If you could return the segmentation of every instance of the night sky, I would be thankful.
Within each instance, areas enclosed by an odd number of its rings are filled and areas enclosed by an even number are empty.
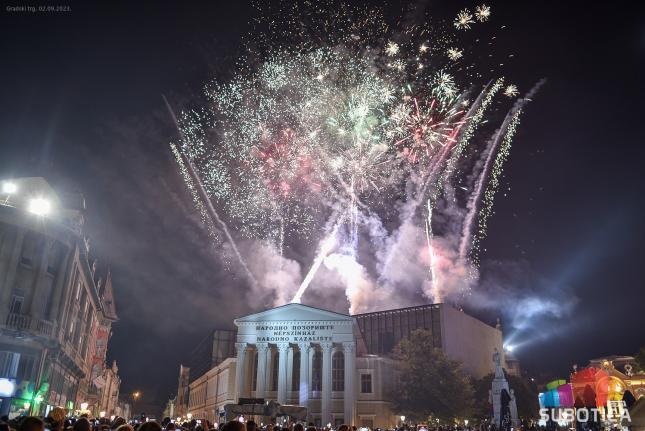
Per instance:
[[[41,14],[8,12],[4,2],[0,14],[0,177],[44,176],[57,187],[84,192],[88,208],[88,229],[97,256],[112,266],[119,322],[115,324],[108,355],[119,362],[123,393],[141,389],[144,402],[161,404],[175,391],[179,364],[212,327],[229,327],[233,318],[251,311],[244,300],[244,284],[218,265],[169,151],[168,142],[176,136],[160,96],[165,93],[176,105],[200,96],[200,87],[207,79],[230,71],[252,13],[251,5],[242,0],[234,2],[69,2],[72,12]],[[634,354],[645,342],[644,282],[645,242],[644,108],[645,11],[615,2],[490,2],[495,22],[508,26],[500,37],[500,50],[516,54],[508,73],[524,90],[545,76],[547,83],[527,108],[510,157],[482,258],[483,272],[499,265],[512,268],[511,282],[520,289],[571,303],[570,312],[556,321],[531,321],[530,336],[516,354],[530,372],[563,375],[573,363],[586,364],[589,359],[609,354]],[[476,3],[429,1],[427,5],[449,19],[460,9]],[[481,316],[492,323],[495,313]]]

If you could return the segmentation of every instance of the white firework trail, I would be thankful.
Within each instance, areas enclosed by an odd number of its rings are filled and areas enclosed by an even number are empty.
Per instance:
[[[439,188],[449,180],[456,170],[457,163],[461,157],[463,153],[481,122],[486,111],[492,102],[495,95],[503,86],[504,78],[498,78],[492,86],[488,89],[490,82],[480,94],[477,101],[471,107],[469,114],[473,112],[467,125],[461,134],[459,141],[452,152],[438,184]],[[437,189],[436,193],[441,192]]]
[[[248,267],[237,246],[235,241],[230,233],[226,224],[219,216],[207,194],[204,188],[200,178],[190,160],[175,147],[179,154],[184,160],[186,170],[196,186],[195,189],[201,197],[212,220],[216,221],[219,225],[225,236],[229,244],[245,273],[249,281],[253,287],[257,286],[257,280]],[[180,135],[180,138],[183,138],[177,119],[166,97],[162,95],[164,101],[169,112]]]
[[[340,224],[340,220],[338,221],[328,237],[322,242],[317,255],[310,269],[293,298],[291,302],[294,303],[300,303],[302,296],[308,287],[326,257],[337,244],[337,235]]]
[[[486,160],[479,175],[472,193],[467,204],[468,211],[464,219],[461,239],[459,247],[459,254],[461,258],[467,258],[470,254],[474,263],[478,265],[479,257],[479,244],[486,235],[487,227],[487,222],[492,213],[494,197],[499,187],[499,183],[504,164],[509,156],[512,140],[516,132],[524,105],[529,102],[546,80],[542,79],[536,84],[526,96],[516,102],[512,109],[508,113],[504,121],[489,144]],[[474,234],[474,220],[478,215],[478,233]],[[479,202],[483,203],[478,211]]]
[[[486,158],[473,190],[470,196],[466,207],[468,211],[463,223],[461,239],[459,247],[459,256],[464,259],[468,257],[472,240],[472,231],[475,218],[477,214],[478,204],[484,189],[494,160],[497,154],[497,150],[502,138],[506,139],[509,128],[516,116],[511,110],[507,115],[502,125],[497,131],[486,147]]]
[[[432,219],[432,206],[429,198],[427,201],[427,217],[425,223],[426,238],[429,258],[429,266],[430,278],[432,289],[432,301],[436,303],[442,302],[441,293],[439,289],[439,284],[438,275],[436,269],[436,256],[434,252],[433,242]]]
[[[209,236],[215,240],[219,240],[219,231],[213,226],[213,221],[210,217],[196,189],[193,181],[187,169],[182,156],[179,150],[175,144],[171,143],[170,146],[172,152],[179,167],[180,173],[184,181],[193,201],[193,203],[200,215],[201,222],[206,226]]]

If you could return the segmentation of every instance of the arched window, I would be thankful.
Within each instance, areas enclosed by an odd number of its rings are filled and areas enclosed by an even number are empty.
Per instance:
[[[322,352],[317,350],[313,355],[312,372],[312,391],[322,391],[321,381],[322,383]]]
[[[332,361],[332,391],[344,391],[344,357],[343,353],[339,351],[333,354]]]
[[[279,351],[277,351],[273,354],[272,365],[272,372],[271,391],[276,391],[278,390],[278,386],[279,358]]]
[[[300,351],[293,351],[293,364],[292,371],[293,369],[292,380],[292,384],[291,391],[298,391],[300,384],[300,367],[301,355]]]
[[[254,355],[253,367],[252,372],[252,391],[256,391],[257,389],[257,373],[259,356],[257,350],[255,350]]]

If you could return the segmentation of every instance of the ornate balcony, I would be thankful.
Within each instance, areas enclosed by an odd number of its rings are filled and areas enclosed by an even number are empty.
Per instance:
[[[35,319],[28,315],[11,313],[7,316],[6,327],[12,329],[19,331],[28,332],[43,336],[50,337],[53,331],[53,326],[51,322],[45,320]]]

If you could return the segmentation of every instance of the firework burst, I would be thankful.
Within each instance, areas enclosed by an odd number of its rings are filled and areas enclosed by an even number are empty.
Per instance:
[[[475,23],[473,16],[468,9],[462,9],[457,15],[453,23],[456,29],[461,30],[467,30],[471,28],[471,24]]]
[[[504,93],[504,95],[510,98],[515,97],[519,94],[519,91],[516,85],[512,84],[510,84],[505,88]]]
[[[431,158],[433,152],[438,148],[455,142],[455,134],[464,122],[459,120],[463,113],[462,109],[457,111],[454,107],[447,107],[437,98],[419,102],[418,98],[412,98],[410,108],[402,107],[393,115],[393,121],[400,125],[393,130],[403,136],[395,142],[395,146],[399,147],[403,155],[409,159],[412,163],[416,163],[420,158]]]
[[[491,15],[491,11],[490,7],[484,4],[483,4],[476,7],[475,14],[476,19],[480,22],[485,22],[489,20]]]
[[[481,185],[461,202],[451,191],[476,174],[480,157],[478,146],[466,151],[472,141],[488,139],[477,135],[482,123],[496,119],[487,117],[499,92],[512,98],[518,94],[514,84],[504,88],[501,77],[475,91],[477,72],[473,67],[460,68],[470,50],[458,45],[455,31],[440,34],[429,18],[393,33],[380,14],[366,8],[332,7],[325,1],[321,4],[292,2],[279,12],[287,26],[270,20],[275,14],[264,13],[258,23],[259,29],[231,80],[214,80],[205,86],[208,106],[183,112],[178,121],[183,141],[172,147],[201,216],[209,215],[208,208],[217,208],[218,228],[230,225],[236,235],[276,243],[278,249],[289,253],[290,244],[305,242],[320,251],[295,298],[299,301],[332,246],[344,249],[344,256],[357,265],[359,239],[365,237],[390,248],[376,254],[391,257],[395,252],[398,227],[388,232],[381,220],[402,220],[402,225],[416,225],[425,230],[432,267],[430,272],[434,292],[446,292],[437,279],[438,241],[448,250],[450,241],[441,236],[450,230],[445,224],[449,216],[440,213],[446,203],[468,205],[462,213],[475,214],[482,208],[480,228],[475,236],[466,228],[464,238],[452,240],[453,254],[460,254],[462,249],[478,251],[504,164],[519,117],[519,109],[489,155],[490,175],[482,175]],[[477,21],[489,20],[490,8],[480,4],[473,15],[467,8],[460,11],[453,23],[456,30],[467,30]],[[210,201],[207,206],[196,192],[195,178],[187,175],[185,159],[193,167]],[[384,262],[375,278],[386,279],[388,265]],[[225,240],[234,241],[227,229]],[[470,252],[463,255],[477,262]],[[371,237],[379,232],[379,242]]]
[[[447,51],[448,58],[451,60],[455,61],[463,57],[463,51],[457,48],[449,48]]]

